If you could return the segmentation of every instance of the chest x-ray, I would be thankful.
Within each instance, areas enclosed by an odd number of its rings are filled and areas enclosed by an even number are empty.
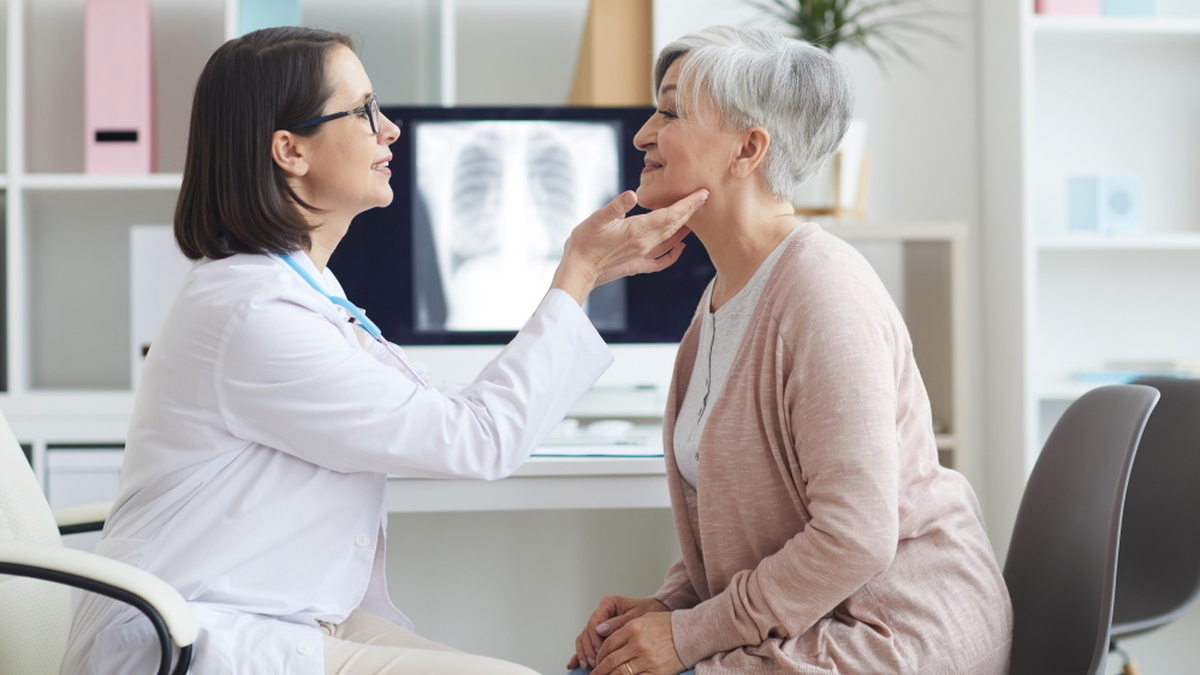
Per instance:
[[[416,282],[416,329],[422,332],[469,331],[511,331],[519,329],[543,297],[560,259],[564,243],[573,227],[619,192],[619,146],[617,125],[605,122],[505,121],[421,122],[413,127],[417,194],[414,203],[414,236],[431,245],[414,247]]]

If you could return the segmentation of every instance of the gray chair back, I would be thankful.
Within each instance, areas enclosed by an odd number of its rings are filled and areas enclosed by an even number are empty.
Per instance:
[[[1107,653],[1111,623],[1123,502],[1133,460],[1143,429],[1160,394],[1153,388],[1137,385],[1110,385],[1089,391],[1070,405],[1052,429],[1024,490],[1003,573],[1013,602],[1014,626],[1011,672],[1015,675],[1094,675],[1102,672]]]
[[[1185,614],[1200,598],[1200,379],[1146,378],[1135,382],[1156,388],[1162,395],[1146,426],[1131,473],[1122,525],[1112,632],[1113,639],[1127,637],[1159,627]]]

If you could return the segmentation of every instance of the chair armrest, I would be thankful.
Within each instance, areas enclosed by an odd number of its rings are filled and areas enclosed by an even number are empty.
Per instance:
[[[110,501],[60,509],[53,512],[60,534],[73,534],[101,530],[112,505]]]
[[[198,629],[190,607],[181,595],[162,579],[130,565],[91,553],[54,546],[48,546],[0,538],[0,573],[46,579],[100,592],[96,587],[87,584],[88,581],[122,591],[142,600],[160,615],[174,644],[181,648],[188,647],[196,640]]]

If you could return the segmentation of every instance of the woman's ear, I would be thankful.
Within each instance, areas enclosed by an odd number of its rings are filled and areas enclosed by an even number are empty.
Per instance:
[[[276,130],[272,136],[271,152],[273,160],[288,176],[297,177],[304,176],[308,170],[307,146],[303,143],[304,138],[286,130]]]
[[[734,160],[732,170],[736,176],[742,177],[751,175],[764,163],[770,143],[770,135],[762,126],[752,126],[741,133],[741,142]]]

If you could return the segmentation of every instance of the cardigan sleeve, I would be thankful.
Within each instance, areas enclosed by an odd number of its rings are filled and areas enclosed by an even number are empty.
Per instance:
[[[684,561],[681,557],[669,569],[663,584],[652,596],[664,604],[671,610],[685,609],[695,606],[699,601],[699,596],[692,583],[686,569]]]
[[[774,325],[755,331],[756,338],[766,341],[760,352],[779,355],[756,365],[761,372],[757,387],[764,401],[773,401],[784,423],[787,471],[802,478],[810,520],[775,553],[765,556],[755,567],[736,572],[721,592],[694,607],[673,612],[672,622],[677,653],[689,668],[709,656],[776,637],[798,637],[891,564],[896,551],[899,526],[898,499],[897,381],[898,351],[911,350],[899,316],[878,280],[865,274],[824,269],[808,273],[822,277],[803,286],[788,288],[785,313],[773,312],[768,320]],[[720,554],[720,542],[708,542],[706,554]]]

